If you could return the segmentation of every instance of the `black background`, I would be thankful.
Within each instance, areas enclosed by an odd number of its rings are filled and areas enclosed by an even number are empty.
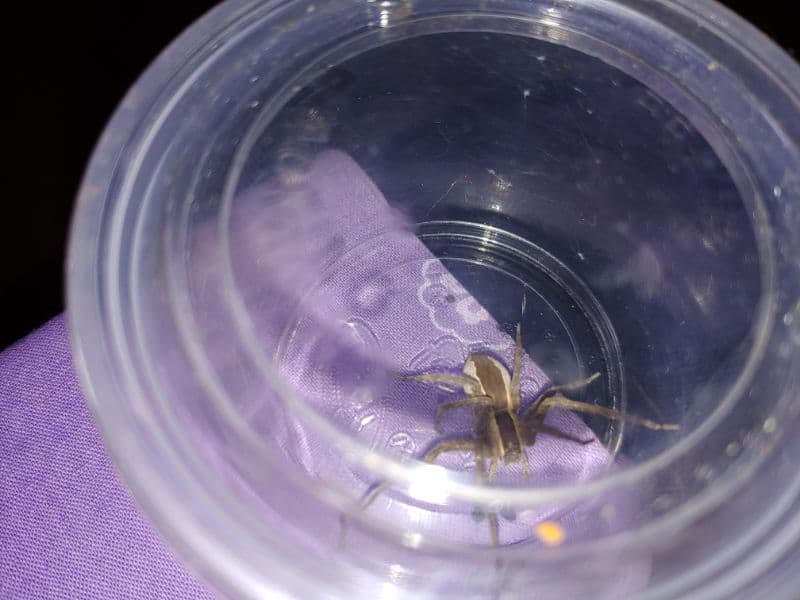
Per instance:
[[[167,43],[217,2],[213,0],[162,0],[78,1],[60,3],[32,3],[3,18],[10,48],[5,51],[8,74],[4,95],[12,102],[3,128],[5,152],[3,175],[5,196],[0,217],[0,348],[4,347],[63,310],[63,262],[69,218],[82,172],[102,127],[127,89]],[[723,2],[766,32],[795,57],[800,46],[797,20],[792,18],[792,2],[772,0],[728,0]]]

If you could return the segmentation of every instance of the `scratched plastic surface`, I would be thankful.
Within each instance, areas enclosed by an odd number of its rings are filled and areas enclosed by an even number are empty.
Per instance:
[[[278,591],[298,597],[516,597],[670,598],[793,597],[800,485],[797,384],[800,349],[797,260],[800,250],[798,67],[748,27],[709,2],[701,10],[659,3],[435,0],[427,2],[229,2],[191,29],[144,75],[107,129],[84,183],[73,232],[70,265],[70,313],[87,391],[123,473],[166,536],[226,594],[250,598]],[[468,406],[446,413],[436,429],[436,408],[465,396],[463,387],[402,379],[432,372],[458,376],[471,354],[490,356],[511,371],[517,324],[521,333],[520,419],[547,387],[600,374],[569,398],[676,427],[660,430],[556,408],[543,423],[569,440],[540,433],[517,461],[475,461],[476,413]],[[421,459],[436,448],[447,448],[431,467]]]

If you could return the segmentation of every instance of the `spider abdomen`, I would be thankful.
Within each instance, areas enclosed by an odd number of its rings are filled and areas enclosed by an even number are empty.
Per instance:
[[[476,381],[478,390],[464,390],[468,393],[485,395],[491,398],[494,409],[500,411],[517,410],[516,395],[511,393],[511,379],[508,369],[498,360],[491,356],[484,354],[471,354],[463,367],[463,373]]]

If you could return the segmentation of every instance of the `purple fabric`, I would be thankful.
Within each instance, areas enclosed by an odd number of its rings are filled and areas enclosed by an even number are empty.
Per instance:
[[[73,367],[64,316],[60,316],[0,354],[0,598],[209,598],[213,595],[178,560],[136,506],[114,469],[91,414],[84,402]]]
[[[435,371],[459,373],[471,353],[489,353],[511,366],[516,343],[414,234],[363,170],[347,154],[326,150],[313,161],[301,181],[284,190],[274,181],[259,184],[235,198],[231,221],[231,255],[239,291],[247,307],[255,335],[282,374],[306,403],[372,448],[403,457],[419,457],[444,437],[471,437],[472,411],[464,409],[448,414],[443,421],[444,436],[433,429],[437,404],[459,398],[464,392],[393,379],[391,371],[414,374]],[[580,483],[613,469],[613,459],[577,414],[555,409],[548,414],[547,423],[574,438],[593,441],[583,446],[543,435],[527,451],[531,482],[541,486]],[[303,417],[287,416],[278,428],[261,437],[274,440],[293,462],[299,463],[312,478],[334,479],[348,488],[363,492],[375,482],[352,471],[326,439],[319,438]],[[545,519],[559,520],[571,538],[592,537],[625,527],[626,498],[602,499],[617,509],[615,519],[591,521],[598,502],[532,508],[519,518],[501,523],[499,535],[501,545],[531,540],[533,525]],[[472,506],[424,506],[395,501],[391,493],[380,496],[369,510],[453,541],[488,544],[488,527],[476,526]],[[521,388],[524,402],[530,402],[550,384],[547,375],[525,354],[522,365]],[[250,426],[266,431],[277,422],[274,408],[259,401],[252,412],[245,410]],[[436,463],[473,474],[476,460],[470,452],[443,453]],[[523,484],[521,463],[499,466],[496,481],[508,485]],[[202,264],[214,264],[209,255],[215,247],[207,231],[199,234],[194,258]],[[433,485],[419,487],[417,500],[441,503]],[[215,274],[203,273],[198,279],[206,283]],[[212,356],[224,356],[224,348],[211,351]],[[225,337],[207,336],[211,344]]]
[[[301,184],[284,191],[274,181],[261,184],[235,198],[231,222],[231,254],[239,291],[247,306],[256,336],[285,378],[305,401],[367,445],[399,456],[418,457],[444,436],[433,429],[436,404],[459,398],[460,390],[444,391],[437,386],[397,381],[390,372],[419,373],[435,370],[459,374],[470,353],[489,353],[512,365],[514,340],[425,247],[366,174],[349,156],[337,151],[324,151],[312,162]],[[611,456],[578,415],[554,409],[546,422],[563,432],[591,443],[582,446],[543,435],[527,450],[531,481],[540,486],[584,482],[612,468]],[[364,491],[375,482],[351,471],[326,440],[320,440],[304,419],[288,417],[268,436],[282,447],[290,461],[299,463],[311,477],[335,479],[349,488]],[[386,514],[392,522],[413,524],[417,528],[455,541],[488,544],[488,527],[476,526],[472,506],[423,507],[395,501],[390,493],[378,498],[369,510]],[[531,540],[533,523],[554,518],[567,528],[571,537],[594,536],[625,525],[619,521],[590,523],[590,515],[597,507],[585,502],[575,506],[561,504],[527,511],[523,518],[502,522],[499,535],[502,544]],[[522,364],[521,391],[529,402],[550,383],[546,374],[526,355]],[[471,436],[471,410],[459,410],[442,420],[446,437]],[[472,453],[444,453],[436,462],[454,470],[475,472]],[[276,423],[274,410],[260,402],[247,419],[256,429]],[[507,484],[522,483],[521,463],[500,466],[496,481]],[[195,258],[215,247],[200,234]],[[434,503],[439,496],[428,486]]]
[[[283,374],[313,407],[372,446],[401,455],[417,457],[441,436],[432,427],[436,404],[455,397],[434,386],[398,381],[387,375],[391,368],[414,374],[434,369],[458,373],[470,352],[490,352],[510,365],[515,343],[398,218],[373,182],[346,154],[326,151],[314,161],[303,184],[284,194],[273,182],[258,186],[238,197],[231,226],[233,267],[259,338],[273,355]],[[178,562],[137,510],[118,478],[81,396],[72,366],[63,317],[56,319],[0,356],[0,597],[205,597],[210,594]],[[600,498],[570,506],[539,507],[500,524],[501,544],[531,540],[533,523],[556,518],[573,538],[598,535],[623,528],[633,498]],[[542,436],[528,452],[532,483],[582,482],[613,467],[613,461],[599,441],[580,446]],[[397,521],[456,540],[487,543],[487,527],[477,525],[471,507],[432,509],[394,501],[388,492],[368,510],[385,512]],[[331,447],[316,443],[304,422],[288,418],[274,435],[281,447],[312,476],[332,476],[331,463],[342,466],[336,477],[360,492],[375,482],[350,473]],[[626,592],[641,586],[650,574],[647,559],[618,569],[618,589]],[[591,431],[576,414],[553,410],[548,423],[583,440],[592,437]],[[547,375],[525,356],[522,380],[523,397],[529,400],[547,385]],[[207,231],[195,232],[193,265],[214,264],[202,259],[216,251],[213,222]],[[438,461],[447,467],[473,472],[474,458],[454,452]],[[448,432],[470,431],[470,411],[449,415],[444,423]],[[497,478],[509,484],[520,479],[520,465],[502,465]],[[225,336],[208,336],[212,355],[225,357]],[[606,523],[593,520],[599,501],[614,509]],[[216,272],[201,272],[197,278],[213,291]],[[261,417],[257,411],[247,418],[257,431]],[[359,389],[365,381],[376,385],[376,389]],[[311,290],[298,300],[296,289]],[[348,260],[329,260],[347,254]]]

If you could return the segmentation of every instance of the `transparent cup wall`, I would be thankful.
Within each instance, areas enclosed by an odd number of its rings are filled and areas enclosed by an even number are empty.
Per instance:
[[[103,141],[87,178],[73,236],[70,301],[80,365],[110,444],[134,491],[169,536],[215,585],[232,594],[257,595],[273,587],[301,596],[424,597],[668,597],[683,594],[786,593],[797,530],[798,451],[796,382],[800,319],[797,289],[797,106],[783,101],[794,91],[753,66],[695,16],[659,6],[644,14],[606,3],[293,3],[278,6],[235,4],[217,10],[155,65],[124,104]],[[505,406],[488,412],[461,372],[471,356],[507,371]],[[561,395],[629,417],[627,421],[555,406],[543,421],[531,408],[543,390],[598,375]],[[514,404],[516,332],[522,348],[519,407]],[[437,406],[470,396],[470,404],[437,415]],[[490,447],[495,425],[506,447]]]

